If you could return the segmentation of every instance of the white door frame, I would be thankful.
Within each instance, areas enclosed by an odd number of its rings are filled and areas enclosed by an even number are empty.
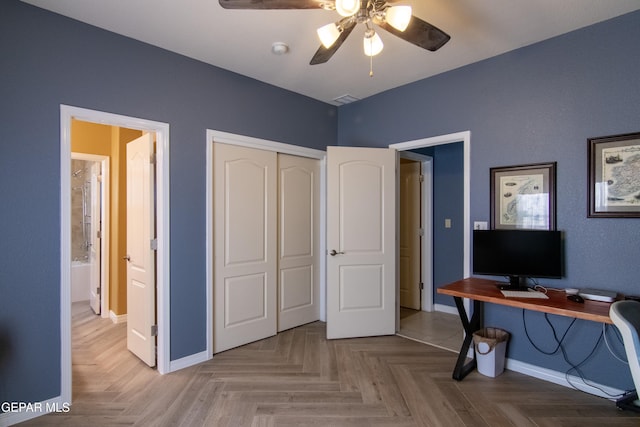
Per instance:
[[[463,196],[464,200],[463,217],[463,275],[465,278],[470,276],[470,241],[472,228],[470,218],[470,179],[471,131],[464,131],[455,133],[398,143],[390,144],[389,147],[401,152],[420,148],[463,142],[463,153],[464,185]],[[435,311],[442,311],[457,314],[455,307],[451,307],[439,304],[435,306]],[[433,302],[433,284],[431,281],[431,289],[427,290],[425,285],[425,291]],[[431,230],[431,239],[423,239],[423,246],[427,240],[430,240],[426,243],[432,247],[433,232]],[[468,312],[470,308],[468,300],[465,300],[465,308]]]
[[[110,197],[110,165],[108,156],[99,155],[76,152],[71,152],[71,159],[99,162],[101,163],[101,184],[102,188],[101,201],[101,225],[100,264],[101,268],[100,277],[100,301],[101,317],[105,318],[109,318],[109,286],[108,286],[110,274],[109,263],[110,225],[110,207],[109,203]]]
[[[213,198],[213,143],[215,142],[264,150],[310,158],[320,160],[320,178],[321,182],[320,195],[320,254],[326,254],[326,244],[325,239],[326,231],[326,152],[314,149],[230,133],[207,129],[206,134],[206,278],[206,298],[207,302],[206,329],[206,353],[190,361],[190,363],[196,363],[213,358],[213,289],[214,283],[213,260],[214,253],[213,230],[214,219]],[[326,263],[325,256],[320,256],[320,320],[326,320]]]
[[[157,260],[157,318],[158,324],[157,351],[158,372],[162,374],[170,372],[170,294],[169,271],[170,263],[169,178],[169,125],[164,123],[60,104],[60,127],[61,131],[60,142],[61,190],[61,298],[61,397],[64,402],[71,402],[72,392],[71,324],[70,272],[71,256],[70,222],[71,138],[71,123],[73,119],[152,132],[156,134],[157,237],[158,241]]]

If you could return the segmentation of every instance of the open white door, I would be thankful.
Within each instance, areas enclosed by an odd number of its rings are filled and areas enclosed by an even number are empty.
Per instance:
[[[276,226],[277,198],[277,153],[219,143],[214,143],[214,291],[214,323],[213,352],[216,353],[274,335],[277,331],[277,240]]]
[[[327,261],[327,337],[331,339],[395,334],[396,328],[396,151],[391,149],[342,147],[327,147],[327,247],[329,254]]]
[[[126,151],[127,163],[127,303],[127,348],[148,365],[154,367],[156,363],[155,298],[155,258],[154,189],[154,169],[152,159],[154,148],[153,134],[146,134],[128,143]]]
[[[420,290],[421,274],[421,193],[420,178],[421,162],[401,158],[399,180],[399,189],[400,193],[399,202],[399,288],[400,306],[417,310],[421,309],[421,294]]]
[[[320,169],[319,160],[284,154],[278,154],[279,180],[278,191],[279,195],[278,230],[279,234],[278,247],[279,256],[278,261],[279,280],[278,307],[278,332],[318,320],[320,316],[319,263],[319,241]]]
[[[101,300],[100,296],[101,292],[101,234],[101,162],[92,162],[90,169],[91,201],[90,213],[91,217],[90,222],[90,244],[88,252],[90,267],[90,276],[89,280],[90,284],[89,302],[94,313],[101,314]]]

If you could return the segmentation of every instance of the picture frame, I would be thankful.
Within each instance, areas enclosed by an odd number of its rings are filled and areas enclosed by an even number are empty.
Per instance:
[[[556,162],[490,168],[490,191],[491,229],[523,229],[556,230]]]
[[[588,138],[588,218],[640,218],[640,132],[593,138]]]

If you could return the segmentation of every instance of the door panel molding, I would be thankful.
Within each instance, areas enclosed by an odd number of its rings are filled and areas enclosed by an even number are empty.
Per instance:
[[[327,153],[327,245],[331,250],[327,262],[327,338],[332,339],[395,334],[396,329],[396,227],[396,177],[397,159],[395,150],[383,148],[343,147],[329,146]]]
[[[127,295],[127,349],[151,367],[156,366],[156,341],[153,329],[155,322],[156,283],[155,276],[155,253],[150,243],[155,237],[155,168],[151,160],[155,152],[154,134],[147,133],[126,144],[126,196],[127,204],[126,213],[127,231],[126,235]]]

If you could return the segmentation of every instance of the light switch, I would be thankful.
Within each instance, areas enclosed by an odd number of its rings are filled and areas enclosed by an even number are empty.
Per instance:
[[[447,218],[446,220],[445,218],[445,228],[451,228],[451,219]]]

